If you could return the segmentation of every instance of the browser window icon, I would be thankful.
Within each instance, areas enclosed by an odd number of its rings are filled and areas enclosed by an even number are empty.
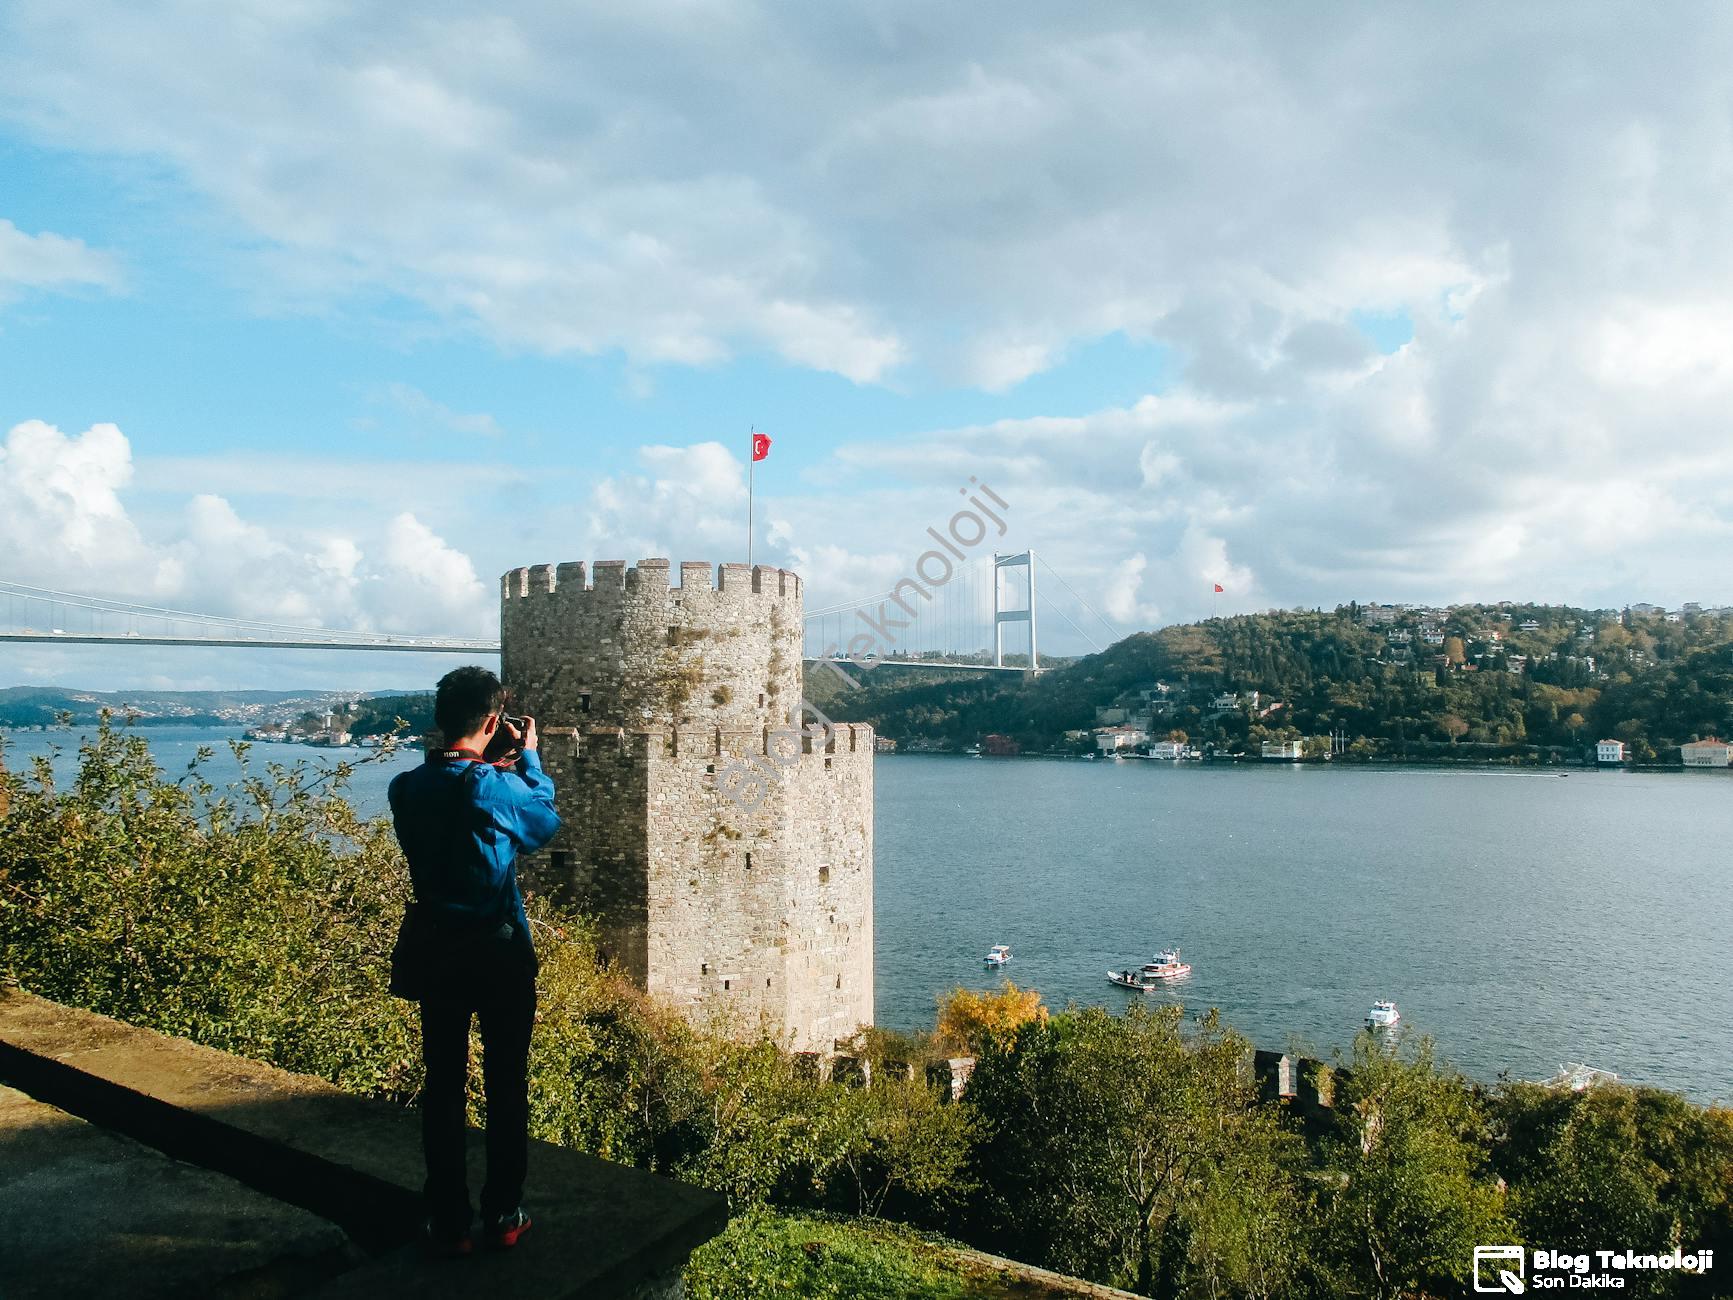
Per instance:
[[[1525,1292],[1524,1273],[1525,1253],[1521,1246],[1482,1247],[1474,1248],[1474,1292],[1521,1296]]]

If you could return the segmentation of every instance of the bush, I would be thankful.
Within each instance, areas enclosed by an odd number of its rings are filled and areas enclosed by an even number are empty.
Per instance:
[[[161,777],[143,737],[116,729],[108,716],[81,750],[81,767],[69,790],[56,791],[47,758],[36,759],[32,776],[0,774],[8,810],[0,843],[0,975],[49,998],[298,1071],[321,1075],[353,1090],[403,1099],[419,1091],[420,1069],[414,1010],[386,994],[389,955],[408,888],[406,871],[388,825],[361,821],[341,795],[352,769],[269,766],[258,774],[244,742],[232,744],[243,775],[228,789],[218,792],[201,775],[206,750],[177,781]]]
[[[886,1223],[845,1223],[808,1217],[788,1217],[757,1209],[734,1219],[725,1233],[698,1249],[684,1274],[689,1300],[754,1300],[758,1297],[801,1297],[813,1300],[857,1300],[861,1297],[896,1297],[905,1300],[967,1300],[1004,1294],[999,1288],[975,1285],[961,1270],[915,1234]]]
[[[1508,1084],[1490,1099],[1494,1163],[1512,1185],[1511,1210],[1523,1239],[1576,1253],[1613,1248],[1615,1243],[1645,1243],[1733,1251],[1733,1112],[1720,1108],[1703,1109],[1661,1090],[1610,1085],[1574,1092],[1528,1084]],[[1696,1278],[1674,1273],[1633,1273],[1626,1278],[1632,1295],[1708,1296],[1717,1293],[1711,1274]]]

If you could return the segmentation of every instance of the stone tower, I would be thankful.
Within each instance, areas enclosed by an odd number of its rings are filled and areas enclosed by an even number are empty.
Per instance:
[[[621,561],[541,565],[504,574],[501,611],[502,677],[519,709],[538,718],[543,762],[554,778],[563,830],[526,864],[525,879],[598,918],[603,951],[647,991],[700,1016],[718,1010],[743,1030],[766,1025],[797,1050],[825,1051],[873,1018],[873,733],[866,725],[796,729],[802,693],[803,616],[800,579],[790,570],[682,562],[676,587],[666,559],[649,559],[629,568]]]

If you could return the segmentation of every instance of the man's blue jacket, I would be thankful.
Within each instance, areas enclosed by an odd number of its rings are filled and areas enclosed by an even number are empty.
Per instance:
[[[512,922],[521,938],[528,940],[528,926],[516,873],[516,855],[541,849],[562,824],[554,808],[554,787],[534,750],[525,752],[512,771],[501,770],[460,750],[430,751],[426,762],[393,778],[388,792],[396,833],[408,863],[417,902],[430,911],[436,922],[459,931]]]

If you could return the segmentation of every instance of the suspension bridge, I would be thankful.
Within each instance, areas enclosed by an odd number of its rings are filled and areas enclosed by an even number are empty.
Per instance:
[[[950,571],[942,583],[908,578],[888,591],[819,608],[805,615],[805,654],[809,663],[831,662],[930,670],[1039,672],[1042,617],[1065,623],[1079,643],[1096,649],[1119,633],[1032,549],[1014,554],[985,554]],[[498,640],[450,636],[420,636],[330,628],[190,611],[0,580],[0,642],[69,645],[323,650],[488,656],[500,653]],[[1056,586],[1070,598],[1040,594]]]

